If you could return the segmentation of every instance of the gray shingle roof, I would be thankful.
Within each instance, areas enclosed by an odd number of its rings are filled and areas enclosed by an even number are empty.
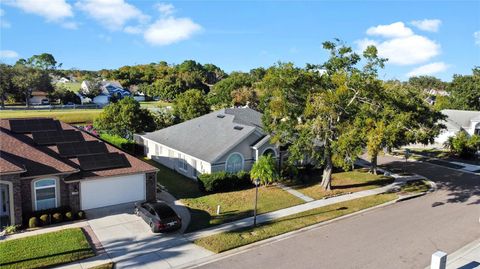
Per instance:
[[[471,121],[475,118],[480,117],[480,111],[475,111],[457,110],[453,110],[445,109],[447,110],[442,110],[441,112],[448,117],[446,121],[446,125],[448,129],[455,128],[469,127],[471,123]]]
[[[185,122],[160,130],[142,135],[144,137],[189,155],[211,163],[220,157],[228,150],[235,146],[256,131],[261,131],[261,118],[262,114],[250,108],[232,108],[219,110]],[[235,129],[235,126],[244,127]]]

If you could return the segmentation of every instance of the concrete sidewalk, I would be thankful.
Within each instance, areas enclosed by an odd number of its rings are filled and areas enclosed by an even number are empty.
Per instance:
[[[447,256],[447,269],[469,269],[480,268],[480,239],[477,239],[469,244],[451,254]]]

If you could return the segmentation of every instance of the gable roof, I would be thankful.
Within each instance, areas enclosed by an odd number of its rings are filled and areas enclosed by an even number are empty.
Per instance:
[[[471,121],[475,121],[476,119],[480,118],[480,111],[455,110],[446,109],[441,111],[442,113],[443,114],[447,116],[446,123],[447,128],[450,129],[456,129],[469,128],[471,124]]]
[[[140,135],[143,137],[189,155],[211,163],[226,152],[224,151],[232,148],[256,131],[263,133],[262,129],[261,118],[262,114],[250,108],[228,108],[213,112],[191,120],[157,131]]]
[[[125,156],[130,166],[119,168],[88,171],[83,171],[80,166],[78,158],[69,158],[61,157],[56,145],[48,146],[41,146],[36,144],[33,139],[31,133],[16,133],[11,131],[9,119],[0,119],[0,174],[16,172],[21,173],[21,177],[27,177],[57,174],[71,174],[66,180],[76,180],[84,178],[97,177],[104,177],[157,171],[156,168],[110,145],[105,143],[108,153],[121,153]],[[79,130],[61,121],[59,125],[62,130],[78,130],[85,141],[102,141],[97,138],[85,132]]]

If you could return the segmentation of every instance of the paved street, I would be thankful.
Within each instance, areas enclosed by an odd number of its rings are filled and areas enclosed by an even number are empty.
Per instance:
[[[250,249],[203,266],[201,268],[369,268],[423,268],[429,264],[431,254],[437,250],[442,250],[451,253],[480,237],[480,176],[464,173],[429,164],[411,162],[407,166],[407,170],[427,177],[436,182],[439,188],[437,192],[382,208],[297,234],[285,239]],[[404,162],[392,157],[382,157],[380,163],[388,163],[388,167],[404,167]]]

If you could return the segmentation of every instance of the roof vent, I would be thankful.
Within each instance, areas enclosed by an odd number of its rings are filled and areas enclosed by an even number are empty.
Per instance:
[[[234,126],[234,129],[237,130],[241,130],[244,128],[241,126]]]
[[[223,118],[226,116],[223,114],[219,114],[218,113],[217,118]]]

